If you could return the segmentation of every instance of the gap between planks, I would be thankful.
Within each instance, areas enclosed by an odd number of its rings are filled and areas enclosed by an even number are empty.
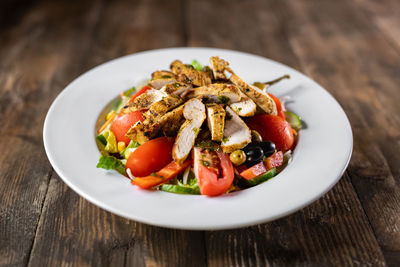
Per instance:
[[[40,215],[35,228],[35,234],[31,243],[31,245],[28,254],[27,261],[25,265],[28,266],[30,262],[32,253],[36,240],[36,238],[38,234],[39,225],[42,220],[43,215],[43,211],[44,205],[48,196],[49,187],[50,181],[52,178],[54,173],[54,169],[52,167],[51,170],[48,174],[47,176],[48,176],[47,180],[45,196],[42,201],[41,204]]]

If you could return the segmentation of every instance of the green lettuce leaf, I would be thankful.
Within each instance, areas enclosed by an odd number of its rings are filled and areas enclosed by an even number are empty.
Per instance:
[[[111,153],[117,153],[118,151],[116,138],[112,131],[107,129],[102,134],[106,140],[107,141],[104,150]]]
[[[135,89],[137,88],[133,87],[124,92],[124,95],[128,97],[131,97],[129,96],[137,90]]]
[[[199,71],[203,69],[203,67],[197,60],[193,60],[191,65],[197,70],[199,70]]]
[[[130,153],[132,153],[134,150],[135,149],[141,145],[136,141],[132,140],[131,140],[127,147],[122,151],[121,150],[120,155],[126,159],[129,157]]]
[[[121,161],[116,158],[111,156],[107,156],[101,155],[99,159],[99,161],[96,167],[98,168],[102,168],[108,170],[115,170],[124,175],[125,175],[125,166]]]

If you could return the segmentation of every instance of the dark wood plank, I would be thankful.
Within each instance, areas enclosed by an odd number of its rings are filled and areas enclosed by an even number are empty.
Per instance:
[[[290,65],[295,68],[299,67],[298,61],[291,47],[286,33],[288,25],[279,13],[267,12],[274,9],[274,12],[281,12],[275,8],[277,1],[189,1],[187,4],[188,8],[187,15],[188,21],[187,25],[188,29],[188,43],[192,46],[206,46],[237,50],[261,55]]]
[[[379,29],[387,41],[391,43],[399,52],[400,50],[400,5],[399,1],[393,0],[385,0],[384,4],[375,1],[367,0],[358,0],[356,2],[361,11],[362,10],[366,12],[366,16],[373,21],[375,26]]]
[[[19,0],[1,2],[0,8],[0,146],[6,153],[0,153],[0,264],[7,266],[80,265],[133,265],[144,266],[169,265],[173,266],[278,265],[400,265],[399,206],[399,131],[400,127],[398,86],[400,79],[399,71],[398,0],[385,0],[384,4],[377,4],[370,0],[342,1],[212,1],[111,1],[93,0],[80,3]],[[48,106],[67,83],[82,72],[109,59],[137,51],[170,46],[183,46],[187,43],[193,46],[210,46],[235,49],[263,55],[302,70],[327,88],[340,102],[351,120],[355,138],[354,155],[346,175],[328,194],[307,208],[290,216],[268,224],[230,231],[199,232],[172,230],[149,226],[124,219],[104,211],[82,199],[69,189],[51,169],[43,149],[41,129]]]
[[[339,69],[348,55],[333,47],[329,50],[321,47],[326,44],[314,36],[325,33],[326,42],[336,38],[344,38],[353,30],[348,28],[330,35],[327,29],[323,33],[316,32],[319,26],[329,22],[329,18],[339,20],[355,16],[349,12],[342,16],[335,7],[330,9],[317,1],[307,4],[303,1],[235,1],[223,1],[216,5],[211,1],[192,1],[189,5],[191,9],[190,36],[189,40],[191,44],[203,46],[207,45],[238,49],[263,55],[298,68],[333,90],[345,106],[346,111],[355,104],[353,98],[346,99],[351,93],[347,89],[348,81],[341,79],[333,83],[339,74],[335,75],[335,71],[344,72],[352,70],[347,68]],[[287,218],[255,228],[235,231],[209,233],[206,238],[208,250],[208,264],[213,265],[223,264],[227,265],[294,265],[298,264],[313,265],[358,265],[385,265],[384,258],[352,185],[347,176],[323,198],[308,208]],[[327,53],[331,55],[331,61],[321,65]],[[338,5],[344,9],[345,3],[336,1],[330,5]],[[323,224],[315,223],[315,219],[321,216],[324,218],[316,220]],[[314,76],[316,70],[324,73]],[[226,20],[217,20],[221,17],[232,19]],[[336,21],[329,26],[334,28]],[[329,83],[323,83],[329,79]]]
[[[92,24],[90,11],[93,7],[89,5],[69,5],[60,10],[50,3],[38,3],[30,8],[21,11],[20,18],[10,23],[6,29],[0,32],[0,55],[2,59],[0,66],[0,146],[2,150],[0,158],[0,266],[18,266],[25,265],[28,261],[33,242],[52,170],[43,149],[42,130],[45,115],[52,99],[61,88],[56,80],[62,72],[64,78],[71,79],[72,70],[76,64],[69,61],[73,54],[79,58],[85,48],[84,45],[78,45],[70,39],[87,34]],[[79,20],[70,23],[75,23],[73,31],[64,25],[54,26],[55,20],[65,21],[74,16],[78,16]],[[86,25],[79,28],[77,24]],[[59,31],[63,31],[63,35],[59,35]],[[13,14],[11,8],[9,17]]]
[[[204,265],[204,246],[203,233],[165,229],[146,225],[116,216],[97,207],[80,197],[68,188],[59,178],[55,176],[55,179],[51,179],[36,237],[29,265],[34,266],[58,266],[62,265],[85,266],[196,266]]]
[[[31,254],[29,266],[57,266],[61,265],[94,266],[123,266],[127,265],[148,266],[200,266],[205,263],[204,238],[203,232],[195,232],[166,229],[141,224],[111,214],[93,205],[77,195],[64,184],[55,173],[50,181]],[[97,23],[90,35],[91,39],[87,41],[90,45],[80,67],[80,71],[119,56],[142,50],[167,46],[184,46],[184,35],[180,17],[182,13],[180,1],[171,1],[167,3],[162,1],[113,1],[101,4]],[[76,37],[70,36],[71,40],[77,41]],[[70,81],[66,79],[61,80],[65,83]],[[169,21],[170,16],[175,19]]]
[[[312,266],[384,266],[385,262],[355,193],[346,175],[340,183],[336,186],[325,196],[310,206],[288,217],[269,223],[244,229],[226,231],[208,232],[206,238],[208,251],[207,258],[210,266]]]
[[[355,143],[353,157],[348,170],[349,175],[359,197],[389,265],[396,266],[400,265],[400,235],[398,230],[400,226],[399,216],[400,212],[399,158],[400,114],[398,85],[400,81],[400,68],[398,63],[400,59],[400,54],[398,50],[366,13],[360,11],[362,6],[351,1],[345,1],[341,4],[325,1],[311,1],[303,4],[293,1],[282,8],[288,11],[288,17],[293,17],[296,21],[296,27],[292,28],[291,36],[293,45],[304,65],[312,66],[305,70],[328,88],[343,105],[352,123]],[[303,28],[307,28],[307,36],[303,32]]]
[[[34,0],[4,0],[0,2],[0,31],[11,27],[17,23],[18,23],[19,19],[24,16],[25,13],[30,10],[35,3],[36,2],[38,2]]]

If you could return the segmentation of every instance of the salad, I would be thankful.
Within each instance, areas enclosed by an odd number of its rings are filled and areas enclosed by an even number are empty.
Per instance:
[[[268,88],[279,81],[289,78],[288,74],[268,82],[257,82],[250,84],[238,76],[230,67],[227,61],[216,56],[210,58],[210,66],[202,66],[195,60],[190,64],[185,64],[178,60],[171,62],[170,70],[154,71],[149,82],[137,91],[135,87],[121,93],[117,103],[108,106],[106,112],[100,116],[96,134],[97,144],[101,153],[97,168],[113,169],[130,179],[132,184],[141,188],[183,194],[198,194],[214,196],[241,190],[258,185],[276,176],[291,161],[291,155],[297,140],[297,134],[301,127],[301,121],[295,113],[285,110],[285,102],[268,92]]]

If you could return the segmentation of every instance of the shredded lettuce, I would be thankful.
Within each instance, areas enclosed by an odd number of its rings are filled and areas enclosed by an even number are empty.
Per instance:
[[[125,166],[121,161],[116,158],[111,156],[107,156],[101,155],[99,159],[99,161],[96,167],[98,168],[102,168],[108,170],[115,170],[124,175],[125,175]]]
[[[127,159],[132,152],[138,147],[141,145],[137,142],[133,140],[131,140],[127,147],[122,151],[121,150],[120,155],[126,159]]]
[[[180,178],[176,179],[177,183],[167,184],[163,184],[159,186],[159,190],[172,193],[181,194],[200,194],[200,189],[194,174],[192,171],[189,171],[187,182],[185,185],[185,183],[180,181]]]
[[[187,184],[185,184],[181,183],[178,179],[178,185],[185,186],[194,187],[198,186],[197,179],[196,179],[194,174],[191,170],[189,173],[189,175],[188,179]]]
[[[130,95],[136,91],[136,87],[133,86],[133,87],[124,92],[124,94],[125,96],[130,97]]]
[[[105,146],[104,150],[110,153],[118,153],[117,143],[115,135],[111,132],[113,131],[106,129],[102,134],[106,140],[107,142],[106,146]]]

